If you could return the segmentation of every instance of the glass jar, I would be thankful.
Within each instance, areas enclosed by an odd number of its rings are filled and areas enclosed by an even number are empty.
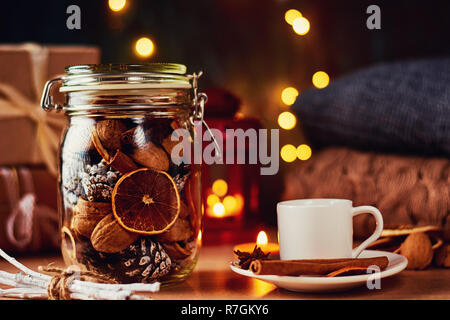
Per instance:
[[[191,163],[184,158],[182,151],[172,155],[172,149],[180,142],[170,139],[177,129],[186,129],[193,144],[195,120],[202,120],[203,108],[206,96],[197,92],[197,74],[186,75],[186,66],[175,64],[120,65],[79,65],[66,68],[66,75],[48,82],[43,94],[42,105],[45,110],[63,109],[70,120],[63,137],[60,153],[60,176],[59,180],[61,248],[65,263],[105,275],[121,283],[158,282],[165,284],[181,281],[191,273],[196,263],[201,242],[202,211],[201,204],[200,165]],[[52,105],[51,88],[56,81],[62,81],[60,89],[66,96],[66,103],[63,107]]]

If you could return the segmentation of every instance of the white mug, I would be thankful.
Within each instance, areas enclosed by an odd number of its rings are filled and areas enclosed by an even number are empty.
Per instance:
[[[370,206],[361,206],[353,208],[351,200],[337,199],[305,199],[303,200],[294,200],[281,202],[277,204],[278,233],[280,249],[280,256],[281,260],[312,259],[356,258],[366,247],[380,236],[383,229],[383,221],[381,213],[377,208]],[[362,213],[371,213],[376,219],[376,228],[373,234],[363,242],[355,249],[353,249],[353,227],[352,218]]]

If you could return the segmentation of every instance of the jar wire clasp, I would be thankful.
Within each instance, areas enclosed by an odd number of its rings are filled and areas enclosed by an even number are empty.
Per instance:
[[[50,91],[52,87],[55,83],[63,80],[63,77],[57,77],[46,82],[44,87],[43,92],[41,99],[40,104],[43,109],[48,112],[52,111],[53,109],[57,111],[55,112],[60,112],[63,108],[63,106],[56,104],[54,104],[53,98],[50,93]]]
[[[200,121],[206,129],[210,136],[214,144],[215,148],[216,155],[218,159],[222,159],[222,151],[214,135],[208,125],[204,119],[204,107],[206,102],[208,98],[206,94],[202,92],[198,93],[198,80],[203,74],[202,70],[197,74],[193,72],[192,79],[192,83],[194,95],[194,102],[193,100],[194,108],[193,114],[190,118],[191,124],[195,126],[196,122]]]

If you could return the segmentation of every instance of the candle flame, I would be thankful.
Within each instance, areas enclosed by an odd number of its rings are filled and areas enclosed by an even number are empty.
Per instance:
[[[268,238],[266,232],[262,231],[261,230],[258,234],[256,243],[257,243],[258,246],[265,245],[269,244],[268,243]]]

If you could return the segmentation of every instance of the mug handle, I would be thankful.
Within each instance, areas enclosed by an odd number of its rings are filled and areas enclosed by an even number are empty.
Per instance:
[[[356,216],[363,213],[369,213],[373,215],[376,221],[376,226],[375,230],[372,235],[359,245],[356,249],[352,250],[352,258],[357,258],[364,249],[371,243],[378,239],[382,232],[383,228],[383,219],[381,214],[379,210],[372,206],[360,206],[358,207],[352,208],[352,217]]]

